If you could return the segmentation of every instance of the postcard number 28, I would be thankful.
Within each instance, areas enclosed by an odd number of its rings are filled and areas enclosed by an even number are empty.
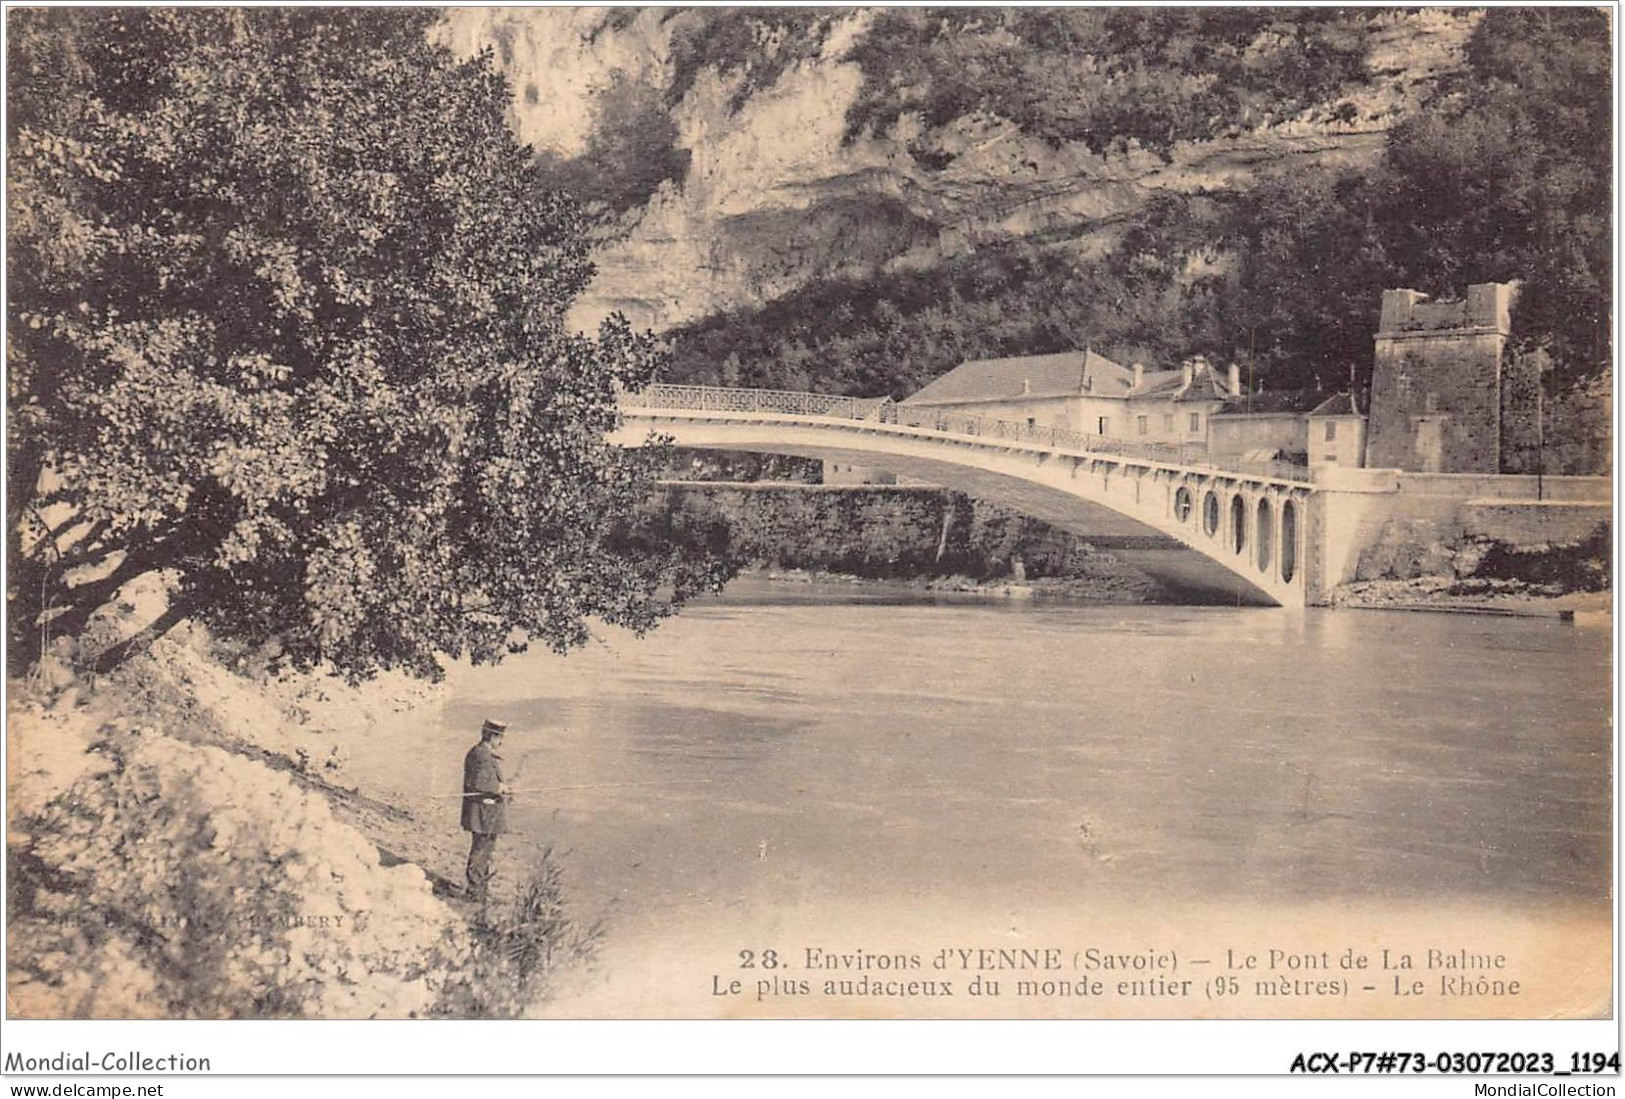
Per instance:
[[[757,954],[750,950],[740,950],[739,955],[741,960],[739,968],[744,969],[756,968],[759,964],[760,968],[769,970],[778,968],[780,964],[775,950],[767,949]]]

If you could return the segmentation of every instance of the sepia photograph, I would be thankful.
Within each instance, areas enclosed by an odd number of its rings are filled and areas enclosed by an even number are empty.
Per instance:
[[[5,1016],[9,1020],[1602,1020],[1614,1017],[1613,461],[1614,8],[1512,7],[7,7]],[[6,1073],[220,1072],[197,1053],[79,1051],[10,1045]],[[1618,1057],[1485,1045],[1459,1066],[1431,1047],[1415,1071],[1618,1073]]]

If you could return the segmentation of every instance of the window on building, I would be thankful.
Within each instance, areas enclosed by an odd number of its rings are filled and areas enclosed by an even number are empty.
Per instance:
[[[1140,435],[1146,435],[1149,431],[1149,416],[1137,416],[1137,430]]]
[[[1426,411],[1430,413],[1438,412],[1438,396],[1436,392],[1427,392],[1425,402]]]
[[[1335,441],[1336,437],[1337,422],[1329,420],[1325,424],[1325,429],[1324,438],[1326,442]]]
[[[1098,417],[1098,433],[1102,435],[1109,435],[1109,418],[1105,417]]]
[[[1036,417],[1027,417],[1026,423],[1028,428],[1036,428]]]
[[[1200,413],[1191,413],[1189,417],[1189,431],[1193,433],[1201,432],[1201,417]]]
[[[1172,433],[1174,427],[1174,415],[1170,413],[1163,416],[1163,431]]]

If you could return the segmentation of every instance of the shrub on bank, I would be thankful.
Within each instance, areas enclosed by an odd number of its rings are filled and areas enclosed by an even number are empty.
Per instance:
[[[600,948],[604,930],[600,922],[581,924],[572,917],[565,902],[560,865],[550,847],[544,849],[516,894],[487,908],[471,927],[472,947],[468,963],[444,989],[435,1013],[454,1018],[516,1018],[548,997],[551,978],[562,968],[590,963]]]

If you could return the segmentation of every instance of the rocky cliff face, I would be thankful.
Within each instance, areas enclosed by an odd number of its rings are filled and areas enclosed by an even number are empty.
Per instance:
[[[752,69],[783,44],[756,40],[742,57],[692,73],[670,111],[680,145],[692,153],[685,179],[662,183],[645,205],[629,212],[598,251],[599,275],[572,317],[583,328],[616,309],[640,326],[660,330],[729,309],[762,304],[816,278],[929,266],[989,242],[1021,236],[1089,254],[1110,246],[1115,228],[1159,192],[1191,193],[1246,187],[1261,176],[1313,165],[1363,165],[1379,156],[1386,132],[1459,64],[1475,16],[1443,11],[1395,11],[1376,18],[1365,51],[1366,80],[1343,88],[1337,106],[1213,140],[1177,144],[1166,158],[1142,148],[1099,156],[1080,144],[1051,144],[998,117],[970,112],[929,131],[911,115],[877,133],[846,134],[846,114],[863,88],[864,72],[848,55],[869,29],[874,13],[855,9],[834,18],[819,47],[803,51],[768,83],[754,83]],[[594,92],[620,74],[665,89],[674,87],[674,38],[694,14],[668,9],[473,9],[450,12],[443,27],[444,39],[461,53],[489,47],[515,87],[513,122],[522,138],[560,157],[580,152],[595,127]],[[933,166],[910,153],[924,144],[941,153]]]

